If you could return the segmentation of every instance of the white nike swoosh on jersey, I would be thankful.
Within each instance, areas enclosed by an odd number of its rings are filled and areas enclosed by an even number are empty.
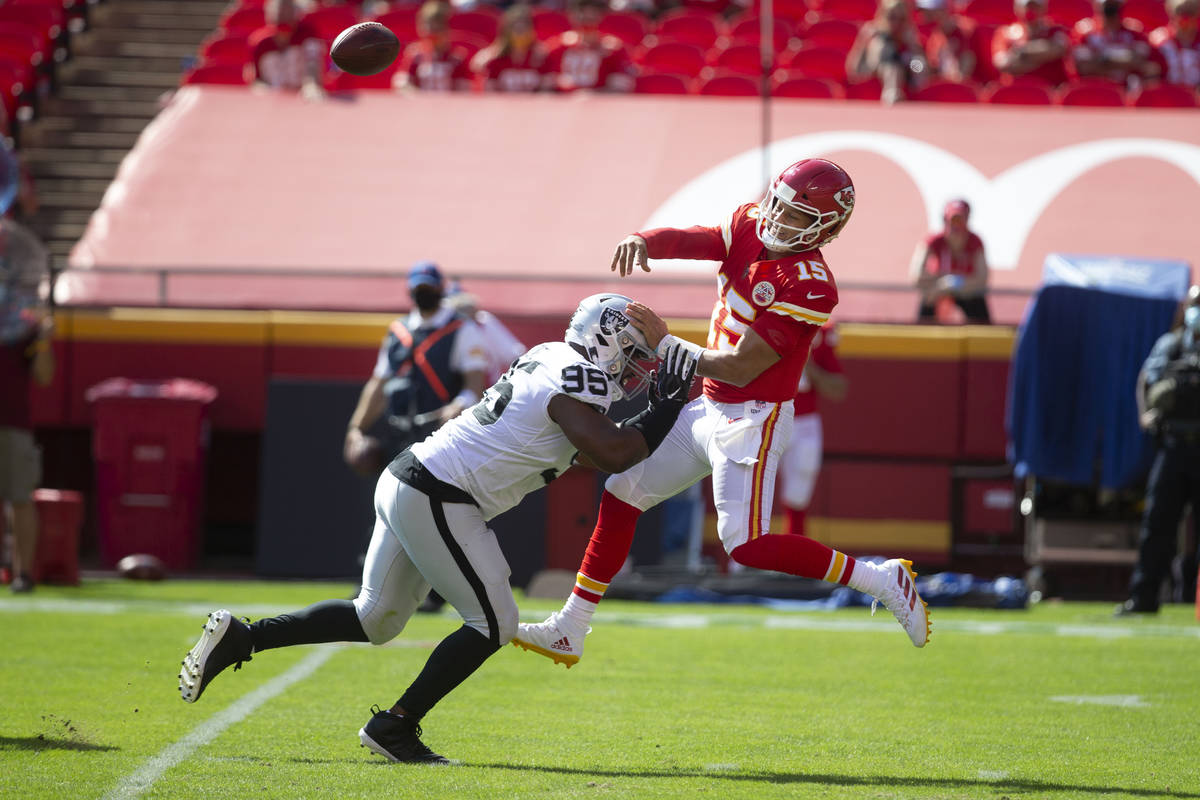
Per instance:
[[[811,300],[821,298],[825,296],[824,294],[814,294],[810,292],[807,295],[807,299]]]

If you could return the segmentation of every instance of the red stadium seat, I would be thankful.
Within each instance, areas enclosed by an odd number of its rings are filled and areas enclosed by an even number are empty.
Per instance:
[[[759,46],[747,44],[739,45],[735,44],[723,49],[715,48],[709,53],[709,64],[719,70],[729,73],[750,76],[757,76],[762,74],[762,54]]]
[[[680,75],[668,73],[643,73],[636,78],[634,92],[645,94],[688,94],[690,79]]]
[[[728,36],[732,44],[751,44],[758,46],[761,42],[761,18],[757,16],[751,16],[743,15],[730,23]],[[786,20],[776,19],[773,28],[773,34],[776,52],[782,52],[789,44],[794,35],[794,26]]]
[[[848,53],[856,38],[860,27],[857,23],[846,20],[832,19],[821,19],[809,25],[802,35],[804,43],[811,46],[828,47],[838,49]]]
[[[777,97],[798,98],[829,99],[845,99],[845,91],[840,85],[826,79],[797,76],[791,77],[790,73],[781,70],[777,72],[773,79],[772,95]]]
[[[1124,17],[1136,20],[1142,24],[1143,30],[1147,33],[1168,23],[1168,17],[1163,0],[1126,0],[1123,10]]]
[[[480,50],[487,46],[490,42],[479,35],[465,31],[450,30],[448,34],[450,42],[461,47],[467,51],[469,57],[473,57]]]
[[[976,55],[976,65],[973,78],[976,83],[982,84],[999,79],[1000,75],[994,64],[992,52],[992,45],[995,33],[1000,26],[977,24],[971,41],[973,49]]]
[[[826,78],[843,84],[846,79],[845,67],[846,53],[838,49],[823,47],[802,47],[796,50],[785,51],[780,58],[779,66],[794,72],[798,72],[809,77]]]
[[[690,9],[697,10],[720,15],[724,14],[733,4],[733,0],[682,0],[680,6]]]
[[[846,99],[851,100],[859,100],[880,101],[882,93],[882,86],[878,79],[872,78],[865,81],[853,83],[844,84]]]
[[[622,41],[628,47],[637,47],[649,31],[650,25],[645,16],[636,12],[608,12],[601,20],[598,27],[601,33],[614,37]]]
[[[552,9],[534,8],[531,12],[534,27],[537,38],[544,42],[564,33],[572,28],[571,22],[565,13]]]
[[[252,51],[246,36],[231,34],[205,40],[201,45],[200,54],[204,63],[209,64],[215,64],[219,63],[239,65],[249,63],[252,59]]]
[[[695,46],[676,42],[664,42],[648,48],[636,59],[642,67],[655,71],[668,72],[696,77],[706,63],[703,52]]]
[[[660,42],[674,41],[694,45],[704,50],[711,48],[725,28],[724,20],[719,16],[692,9],[676,8],[662,15],[659,21],[655,32]]]
[[[747,76],[738,74],[725,73],[715,75],[700,82],[697,93],[701,95],[714,96],[725,96],[756,97],[761,95],[760,83]]]
[[[921,102],[961,103],[978,103],[979,97],[976,88],[972,85],[940,80],[936,80],[909,95],[910,100]]]
[[[343,30],[354,25],[359,21],[354,11],[349,6],[326,6],[317,8],[303,15],[300,19],[299,24],[304,24],[315,33],[317,37],[327,42],[332,42]]]
[[[10,0],[0,7],[0,21],[22,24],[40,33],[43,38],[43,45],[46,51],[54,55],[56,61],[60,61],[65,55],[66,38],[65,33],[66,16],[61,5],[53,6],[17,0]]]
[[[1175,108],[1196,108],[1200,103],[1195,90],[1189,87],[1173,84],[1160,84],[1146,85],[1129,97],[1129,105],[1137,107]]]
[[[266,24],[263,9],[259,7],[235,7],[222,16],[219,25],[221,29],[230,33],[239,33],[247,35]]]
[[[1038,82],[1028,82],[1030,83],[994,84],[988,87],[981,95],[981,102],[993,104],[1020,105],[1049,105],[1053,103],[1052,90],[1048,85]]]
[[[1088,0],[1049,0],[1047,15],[1053,22],[1071,29],[1078,21],[1092,16],[1094,12],[1092,3]]]
[[[846,20],[857,22],[864,22],[875,18],[878,6],[876,0],[824,0],[813,7],[822,17]]]
[[[450,18],[448,24],[449,30],[469,33],[479,37],[490,44],[496,37],[499,25],[499,19],[497,13],[488,6],[479,5],[475,10],[455,12]]]
[[[245,86],[249,84],[247,69],[243,66],[228,64],[212,64],[198,66],[184,74],[181,81],[181,85],[193,85],[197,84]]]
[[[1112,107],[1121,107],[1126,105],[1124,92],[1118,84],[1104,79],[1085,79],[1066,85],[1059,89],[1055,97],[1055,104],[1065,106]]]
[[[980,24],[991,25],[1006,25],[1015,21],[1014,0],[969,0],[961,11],[962,15]]]
[[[388,28],[396,35],[402,44],[417,40],[416,23],[416,14],[417,6],[396,8],[376,16],[374,20]]]

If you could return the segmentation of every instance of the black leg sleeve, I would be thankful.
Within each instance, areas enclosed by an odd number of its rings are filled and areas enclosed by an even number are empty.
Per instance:
[[[444,639],[433,651],[421,672],[397,703],[410,716],[419,720],[439,701],[468,677],[500,648],[477,631],[464,625]]]
[[[255,621],[250,627],[255,652],[274,648],[305,644],[332,642],[365,642],[369,639],[363,630],[352,600],[326,600],[297,611]]]

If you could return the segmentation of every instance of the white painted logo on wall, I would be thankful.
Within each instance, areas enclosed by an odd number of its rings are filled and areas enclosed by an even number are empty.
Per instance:
[[[1052,150],[1018,163],[990,179],[962,157],[922,140],[880,131],[845,130],[808,134],[772,142],[770,172],[775,174],[798,158],[818,156],[836,151],[861,150],[884,156],[902,168],[915,184],[924,204],[929,230],[941,229],[944,203],[956,197],[969,197],[972,207],[972,227],[986,243],[991,267],[1011,270],[1017,265],[1027,237],[1042,213],[1066,187],[1085,173],[1108,162],[1131,157],[1155,158],[1176,166],[1200,185],[1200,147],[1180,141],[1148,138],[1097,139]],[[754,148],[720,163],[683,186],[655,211],[640,229],[711,224],[729,212],[729,199],[754,197],[762,180],[761,149]],[[664,261],[655,266],[695,272],[700,262]]]

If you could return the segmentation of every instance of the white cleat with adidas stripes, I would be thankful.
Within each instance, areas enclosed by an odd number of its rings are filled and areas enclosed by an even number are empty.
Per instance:
[[[884,562],[879,568],[887,574],[883,588],[872,604],[872,615],[880,601],[893,613],[916,647],[924,647],[928,640],[932,629],[926,604],[918,594],[915,580],[917,575],[911,570],[911,561],[903,559],[891,559]]]
[[[512,641],[513,645],[545,656],[557,663],[565,664],[568,669],[579,661],[582,655],[584,638],[591,630],[590,626],[585,632],[580,633],[567,624],[561,612],[556,612],[542,623],[530,624],[522,623],[518,625],[518,632]]]

